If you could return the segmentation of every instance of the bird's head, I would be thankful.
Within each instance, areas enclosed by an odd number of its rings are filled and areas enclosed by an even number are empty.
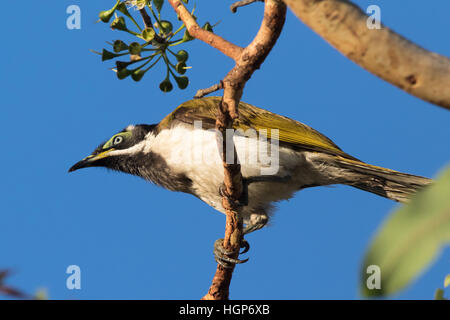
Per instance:
[[[98,146],[89,156],[78,162],[69,169],[69,173],[80,169],[90,167],[104,167],[115,170],[128,172],[131,173],[132,165],[138,158],[145,146],[145,139],[148,133],[154,131],[156,125],[130,125],[120,132],[114,135],[107,141]]]

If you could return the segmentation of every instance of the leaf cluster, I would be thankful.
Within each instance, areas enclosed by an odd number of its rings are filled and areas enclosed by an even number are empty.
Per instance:
[[[159,87],[164,93],[173,90],[172,78],[176,83],[179,89],[185,89],[189,83],[189,79],[185,74],[189,68],[186,63],[189,57],[188,52],[184,49],[175,50],[175,48],[195,39],[189,33],[182,22],[178,21],[179,27],[174,31],[173,22],[161,18],[164,0],[132,0],[124,1],[118,0],[112,8],[100,12],[99,17],[102,22],[109,23],[111,29],[127,33],[135,37],[136,41],[128,43],[119,39],[109,43],[111,48],[104,48],[101,53],[97,52],[102,57],[102,61],[106,61],[116,59],[114,71],[120,80],[130,77],[135,81],[140,81],[146,73],[161,61],[166,65],[165,78],[160,82]],[[144,21],[143,27],[138,23],[135,17],[138,10]],[[212,27],[208,21],[203,27],[206,31],[214,31]],[[125,61],[119,58],[126,56],[130,58]],[[183,37],[175,37],[183,32]],[[130,10],[133,6],[137,10]],[[182,1],[188,4],[188,0]],[[148,14],[147,9],[152,17]],[[133,25],[132,29],[129,25]]]

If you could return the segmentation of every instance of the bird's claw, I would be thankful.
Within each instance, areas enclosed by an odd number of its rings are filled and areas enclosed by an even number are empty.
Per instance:
[[[250,246],[249,242],[244,239],[242,239],[240,247],[243,248],[245,249],[239,253],[242,254],[243,254],[249,251],[250,247]]]
[[[244,189],[240,198],[241,199],[237,199],[237,200],[229,196],[226,191],[226,187],[224,183],[223,183],[219,186],[219,190],[218,191],[220,196],[222,197],[226,197],[229,201],[230,203],[234,203],[234,204],[236,208],[243,207],[248,205],[248,192],[246,188],[244,183]]]
[[[214,246],[214,251],[215,261],[223,267],[226,268],[230,268],[234,267],[235,264],[241,264],[246,262],[250,259],[244,259],[242,260],[229,257],[229,255],[231,255],[235,253],[236,252],[231,252],[226,250],[223,246],[223,239],[219,239],[215,241]],[[250,247],[250,246],[246,240],[243,240],[240,247],[245,249],[241,252],[243,253],[247,252]]]

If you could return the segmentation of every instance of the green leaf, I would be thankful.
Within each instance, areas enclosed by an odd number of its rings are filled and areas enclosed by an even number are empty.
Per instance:
[[[444,290],[439,288],[440,289],[436,289],[434,299],[437,300],[447,300],[444,296]]]
[[[41,288],[37,290],[34,296],[34,299],[37,300],[49,300],[49,297],[47,289],[43,288]]]
[[[164,0],[153,0],[153,4],[154,4],[158,12],[160,12],[164,3]]]
[[[437,180],[414,196],[409,203],[401,207],[390,216],[379,231],[372,243],[364,260],[361,277],[361,292],[365,297],[384,296],[391,295],[399,291],[408,285],[424,271],[436,258],[445,245],[450,244],[450,168],[449,166]],[[366,270],[369,265],[379,266],[381,273],[381,289],[368,289],[366,283],[368,276]]]
[[[448,288],[446,287],[450,286],[450,274],[448,274],[445,279],[444,282],[444,288]]]

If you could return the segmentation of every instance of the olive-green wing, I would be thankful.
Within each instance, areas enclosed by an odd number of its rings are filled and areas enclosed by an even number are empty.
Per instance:
[[[267,137],[270,138],[273,129],[278,129],[279,139],[280,145],[287,145],[293,148],[307,150],[318,151],[341,156],[345,158],[356,159],[344,152],[328,138],[319,132],[306,125],[292,119],[278,115],[243,102],[239,103],[239,118],[234,121],[234,129],[240,129],[245,132],[248,129],[253,129],[261,134],[260,130],[267,130]],[[192,124],[196,121],[202,121],[202,125],[204,129],[214,128],[217,110],[221,97],[206,97],[206,98],[190,100],[182,104],[159,123],[158,128],[160,130],[171,127],[180,122]]]

